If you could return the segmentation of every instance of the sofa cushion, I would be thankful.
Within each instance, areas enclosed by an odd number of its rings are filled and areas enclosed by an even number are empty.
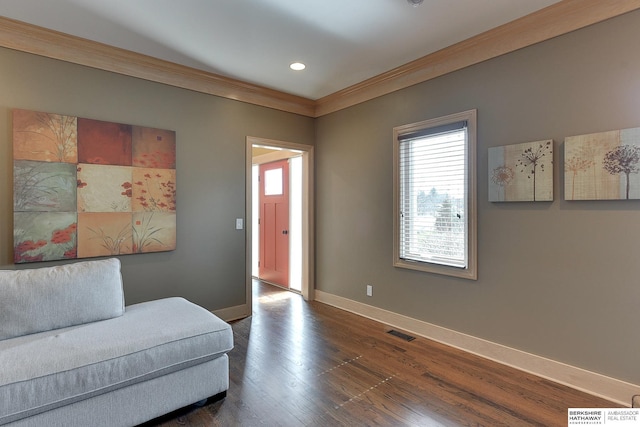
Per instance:
[[[0,340],[117,317],[124,313],[124,298],[120,265],[120,261],[116,258],[100,260],[93,260],[58,266],[23,270],[0,270]]]
[[[169,298],[128,306],[124,315],[118,318],[20,337],[0,342],[0,404],[0,425],[161,376],[223,356],[233,348],[233,334],[229,325],[208,311],[181,298]],[[213,381],[203,377],[201,381]]]

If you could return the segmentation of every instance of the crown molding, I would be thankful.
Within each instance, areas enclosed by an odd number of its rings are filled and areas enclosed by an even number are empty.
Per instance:
[[[216,74],[203,71],[18,21],[0,16],[0,46],[46,57],[217,96],[310,117],[320,117],[390,93],[570,32],[640,8],[640,0],[563,0],[541,10],[411,62],[319,99],[313,100],[289,94]]]
[[[315,116],[319,117],[449,73],[573,31],[640,8],[640,0],[564,0],[548,7],[443,49],[317,100]]]
[[[314,113],[314,101],[238,80],[184,66],[130,51],[3,17],[0,17],[0,46],[29,53],[160,83],[248,103],[267,107],[311,117]]]

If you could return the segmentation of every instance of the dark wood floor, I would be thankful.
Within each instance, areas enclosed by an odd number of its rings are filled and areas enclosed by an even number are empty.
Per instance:
[[[230,387],[226,399],[197,408],[186,408],[149,423],[144,426],[464,426],[566,426],[568,407],[614,407],[618,405],[423,338],[407,341],[387,333],[389,329],[384,325],[320,303],[306,303],[300,296],[263,283],[255,283],[253,317],[232,323],[236,348],[230,353]]]

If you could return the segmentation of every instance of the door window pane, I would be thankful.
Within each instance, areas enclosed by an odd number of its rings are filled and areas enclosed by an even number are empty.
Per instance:
[[[283,195],[283,168],[278,168],[265,171],[265,195]]]

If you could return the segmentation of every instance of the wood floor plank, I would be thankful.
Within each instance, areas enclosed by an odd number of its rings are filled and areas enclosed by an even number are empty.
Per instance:
[[[566,426],[569,407],[615,407],[619,405],[421,337],[408,341],[388,333],[389,326],[316,302],[305,303],[300,296],[260,282],[254,282],[254,316],[232,323],[236,347],[230,352],[230,388],[224,400],[210,403],[200,408],[186,408],[145,424],[146,427],[205,426],[431,426],[439,427],[476,426]]]

